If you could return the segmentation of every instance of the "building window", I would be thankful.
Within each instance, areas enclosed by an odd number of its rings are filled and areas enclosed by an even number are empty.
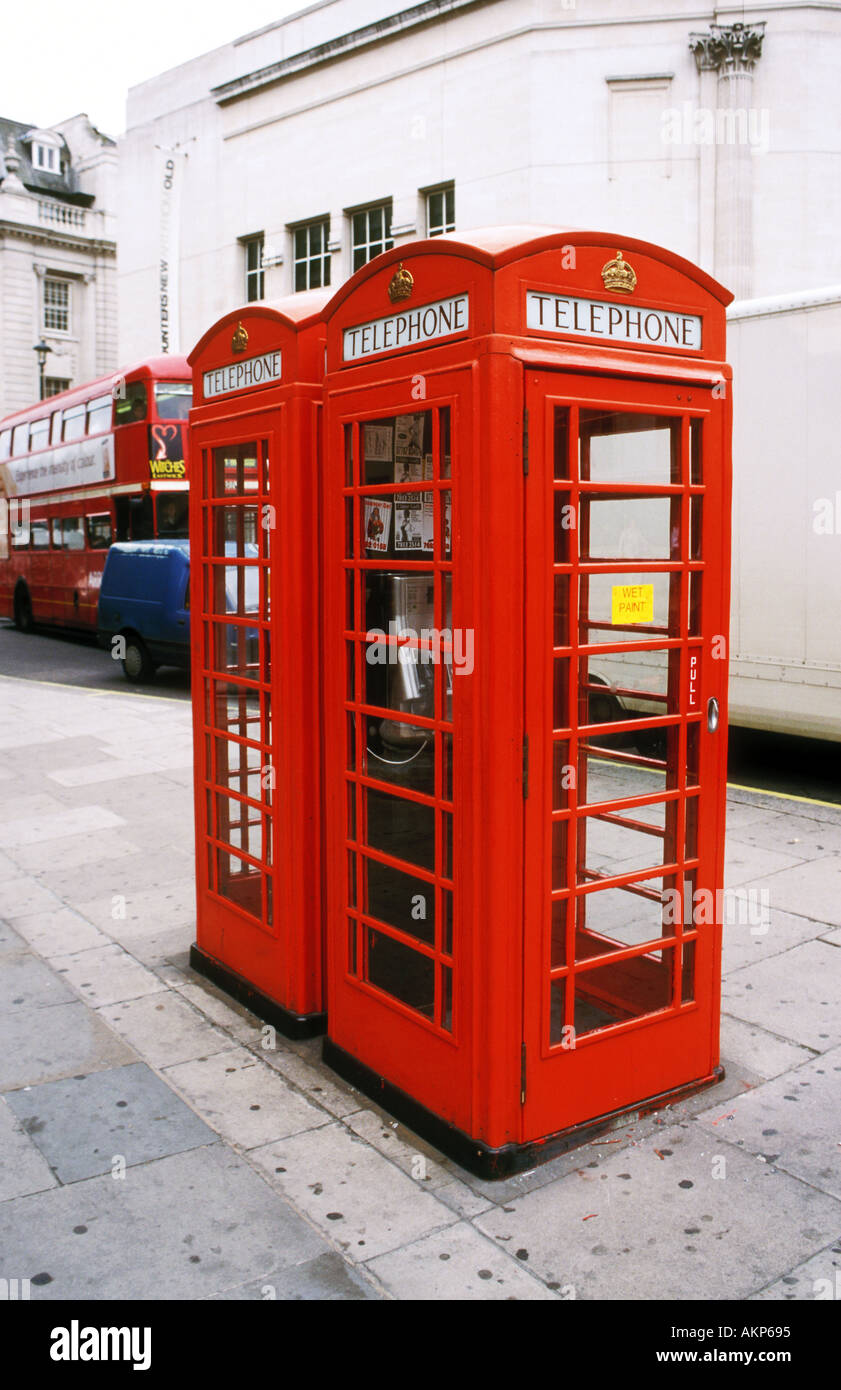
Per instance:
[[[45,278],[43,284],[43,327],[45,331],[66,333],[70,331],[71,314],[70,287],[69,281]]]
[[[62,393],[70,389],[71,383],[70,379],[66,379],[51,377],[45,377],[45,398],[52,397]]]
[[[331,275],[331,258],[328,250],[329,230],[329,219],[320,220],[301,225],[292,229],[294,269],[294,287],[296,292],[329,286]]]
[[[357,270],[375,257],[393,246],[391,235],[392,204],[388,203],[370,207],[352,214],[352,233],[353,271]]]
[[[54,147],[36,143],[34,147],[34,164],[36,168],[51,172],[60,172],[60,162],[59,153]]]
[[[427,236],[432,237],[452,233],[455,229],[455,192],[454,185],[450,185],[431,190],[426,193],[426,212]]]
[[[264,233],[243,239],[243,244],[245,249],[246,287],[246,302],[250,303],[262,300],[264,296],[264,270],[263,265]]]

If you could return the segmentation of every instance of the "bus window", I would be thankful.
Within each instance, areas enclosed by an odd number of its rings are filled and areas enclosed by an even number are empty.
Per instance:
[[[157,382],[154,387],[154,391],[157,413],[159,420],[187,420],[192,404],[192,384],[188,382]]]
[[[62,522],[60,518],[54,518],[52,521],[52,544],[54,548],[60,549],[62,545]]]
[[[182,492],[158,494],[156,503],[158,524],[157,533],[160,538],[188,538],[189,534],[188,521],[189,495]]]
[[[51,445],[58,445],[61,441],[61,436],[62,414],[61,410],[56,410],[52,416],[50,439]]]
[[[89,402],[87,408],[87,434],[92,435],[105,433],[111,429],[112,417],[112,397],[109,395],[97,398]]]
[[[12,431],[9,429],[0,432],[0,460],[4,460],[9,458],[11,454]]]
[[[130,539],[134,541],[150,540],[154,538],[154,523],[152,498],[148,492],[139,496],[130,498]]]
[[[84,403],[64,410],[63,419],[63,438],[65,442],[75,441],[84,437],[85,429],[86,408]]]
[[[143,382],[133,382],[123,384],[114,401],[115,409],[115,423],[117,426],[146,420],[148,406],[146,386]]]
[[[84,526],[83,517],[62,518],[62,548],[68,550],[83,550],[85,546]]]
[[[31,524],[31,532],[32,548],[38,550],[50,548],[50,532],[48,522],[43,519],[40,520],[33,520]]]
[[[30,450],[34,451],[43,449],[47,447],[49,441],[50,421],[48,417],[43,419],[32,422],[30,434]]]
[[[26,454],[29,450],[29,422],[14,427],[13,435],[12,454],[15,458]]]
[[[95,550],[107,549],[112,543],[112,527],[110,514],[101,514],[87,517],[88,540],[89,548]]]

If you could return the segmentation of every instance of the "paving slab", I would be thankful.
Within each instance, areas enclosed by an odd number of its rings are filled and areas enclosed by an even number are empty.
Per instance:
[[[27,915],[59,910],[62,904],[59,898],[48,888],[31,876],[22,876],[8,880],[3,884],[2,895],[2,914],[8,919],[18,919]]]
[[[789,854],[801,859],[820,858],[828,853],[841,854],[841,826],[830,824],[818,817],[750,808],[753,815],[741,823],[731,824],[731,810],[727,815],[727,834],[728,840]]]
[[[57,1185],[57,1180],[44,1157],[21,1127],[4,1099],[0,1097],[0,1203],[24,1195],[47,1190]]]
[[[33,913],[22,918],[11,919],[15,929],[38,954],[47,959],[59,955],[71,954],[108,944],[108,938],[82,916],[66,907],[60,907],[54,911]]]
[[[23,1011],[28,1012],[75,1000],[76,996],[64,981],[60,979],[50,967],[32,954],[12,956],[6,960],[0,973],[0,1015]]]
[[[128,1065],[8,1093],[5,1100],[22,1127],[41,1151],[62,1183],[71,1183],[112,1171],[116,1159],[122,1159],[126,1168],[184,1150],[197,1148],[215,1140],[214,1132],[144,1063],[136,1062]]]
[[[841,856],[833,853],[775,873],[768,880],[772,906],[808,917],[827,926],[841,926]]]
[[[101,1176],[35,1196],[22,1197],[0,1205],[0,1249],[12,1253],[20,1278],[48,1277],[32,1287],[33,1300],[204,1299],[248,1281],[264,1280],[281,1265],[287,1268],[313,1260],[325,1252],[325,1242],[239,1157],[219,1143],[128,1169],[123,1180]]]
[[[52,958],[51,964],[93,1008],[162,991],[166,987],[154,973],[141,965],[117,944],[110,943],[105,946],[87,950],[71,955],[60,955]]]
[[[98,806],[83,806],[75,808],[64,808],[60,812],[19,818],[0,824],[0,838],[6,850],[12,852],[17,848],[38,844],[42,846],[69,836],[82,835],[94,836],[101,831],[123,826],[125,822],[123,817],[108,809]]]
[[[762,898],[758,896],[750,900],[739,902],[732,896],[728,901],[731,918],[725,920],[723,928],[723,970],[726,975],[774,955],[778,955],[807,940],[813,940],[826,930],[824,925],[804,916],[765,906]],[[763,890],[768,894],[765,904],[773,901],[772,878],[757,885],[760,894]],[[733,920],[741,914],[746,920]]]
[[[722,1062],[729,1074],[735,1064],[741,1071],[749,1071],[759,1078],[768,1079],[801,1065],[810,1060],[814,1055],[813,1050],[779,1037],[754,1024],[747,1023],[740,1019],[722,1014],[720,1035]]]
[[[258,1024],[261,1030],[260,1041],[253,1041],[250,1050],[264,1062],[278,1071],[314,1102],[337,1118],[344,1118],[358,1108],[362,1100],[358,1091],[341,1082],[317,1059],[321,1046],[320,1040],[313,1040],[311,1046],[313,1050],[312,1057],[303,1057],[292,1050],[288,1040],[278,1033],[270,1034],[262,1033],[266,1025]],[[247,1042],[251,1042],[251,1028],[249,1031]],[[273,1043],[273,1046],[266,1047],[263,1043]]]
[[[202,1015],[173,992],[165,992],[102,1007],[98,1014],[153,1067],[162,1068],[233,1049],[235,1044],[228,1036],[212,1026]]]
[[[63,870],[76,870],[90,864],[96,864],[104,860],[111,864],[119,858],[143,855],[140,845],[130,838],[128,830],[123,828],[108,830],[100,830],[96,835],[84,834],[71,834],[54,842],[46,855],[42,843],[17,847],[13,852],[13,861],[21,870],[43,877],[56,875]]]
[[[139,905],[148,893],[166,884],[176,885],[180,888],[193,877],[194,858],[178,849],[171,848],[154,855],[140,853],[114,856],[104,853],[79,865],[50,866],[43,875],[43,879],[54,893],[67,901],[83,903],[93,899],[93,889],[99,890],[96,896],[107,900],[107,911],[110,918],[112,894],[120,894],[129,902],[135,900]]]
[[[768,849],[728,838],[726,842],[725,855],[724,882],[725,888],[732,888],[751,883],[768,875],[798,866],[804,857],[797,854]]]
[[[24,937],[14,930],[13,926],[0,919],[0,959],[25,954],[29,952],[29,944]]]
[[[475,1225],[504,1247],[524,1252],[518,1257],[547,1284],[573,1285],[576,1299],[683,1300],[742,1299],[835,1239],[841,1220],[841,1203],[764,1164],[691,1121],[589,1167],[475,1219]]]
[[[455,1224],[456,1214],[336,1121],[322,1128],[282,1140],[251,1152],[250,1157],[279,1189],[352,1259],[362,1261],[397,1248],[439,1228]]]
[[[490,1204],[487,1199],[477,1194],[455,1175],[459,1170],[430,1145],[404,1126],[392,1120],[385,1112],[373,1107],[366,1107],[348,1115],[345,1122],[352,1131],[393,1162],[412,1179],[434,1193],[460,1216],[471,1217],[486,1209]]]
[[[838,1302],[841,1298],[841,1240],[836,1242],[767,1286],[751,1295],[751,1301],[829,1301]]]
[[[245,1149],[255,1148],[276,1139],[327,1124],[330,1116],[292,1089],[281,1076],[258,1060],[244,1048],[234,1047],[202,1059],[167,1067],[164,1074],[221,1135]]]
[[[813,940],[728,975],[722,986],[722,1006],[729,1014],[756,1024],[781,1037],[823,1052],[841,1043],[841,1010],[838,1006],[837,982],[839,971],[837,948],[819,940]]]
[[[130,875],[115,870],[102,885],[103,891],[92,898],[89,885],[84,897],[66,897],[78,911],[105,932],[114,935],[142,930],[154,933],[177,926],[195,926],[196,906],[193,862],[189,860],[191,874],[154,886],[133,885]],[[121,915],[114,917],[115,908]]]
[[[213,1296],[215,1300],[259,1301],[379,1301],[382,1296],[360,1272],[352,1267],[338,1254],[328,1251],[312,1260],[292,1267],[283,1267],[272,1270],[262,1278],[224,1291]]]
[[[2,1021],[3,1046],[0,1050],[0,1091],[7,1091],[122,1065],[137,1059],[135,1053],[83,1003],[73,997],[73,1001],[39,1009],[19,1009],[5,1016]]]
[[[369,1262],[368,1267],[393,1297],[403,1300],[458,1301],[554,1301],[563,1294],[559,1285],[556,1291],[534,1277],[517,1258],[513,1249],[510,1253],[466,1223],[459,1223]]]
[[[696,1117],[700,1125],[710,1127],[714,1118],[720,1135],[771,1165],[795,1176],[821,1190],[841,1199],[841,1127],[839,1123],[839,1098],[841,1094],[841,1048],[838,1048],[758,1087],[728,1104],[726,1120],[719,1119],[720,1110],[707,1111]]]

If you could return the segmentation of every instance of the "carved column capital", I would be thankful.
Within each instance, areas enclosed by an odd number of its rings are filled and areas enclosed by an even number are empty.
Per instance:
[[[752,72],[762,53],[766,23],[762,21],[753,24],[735,23],[728,25],[711,24],[707,34],[690,33],[689,45],[696,58],[698,71],[717,71],[723,74]]]

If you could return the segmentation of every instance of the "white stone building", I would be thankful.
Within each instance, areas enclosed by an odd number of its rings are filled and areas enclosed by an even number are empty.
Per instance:
[[[188,351],[213,319],[247,298],[275,298],[327,278],[336,286],[389,239],[396,243],[440,229],[523,222],[593,227],[653,239],[698,262],[744,298],[840,281],[841,146],[841,4],[828,0],[709,6],[690,0],[427,0],[398,9],[399,0],[323,0],[311,7],[132,89],[120,159],[120,344],[124,359],[168,348]]]
[[[79,115],[47,130],[0,118],[0,418],[39,399],[40,377],[35,345],[43,340],[50,349],[44,370],[47,395],[113,370],[117,364],[116,205],[116,142],[95,129],[86,115]]]

